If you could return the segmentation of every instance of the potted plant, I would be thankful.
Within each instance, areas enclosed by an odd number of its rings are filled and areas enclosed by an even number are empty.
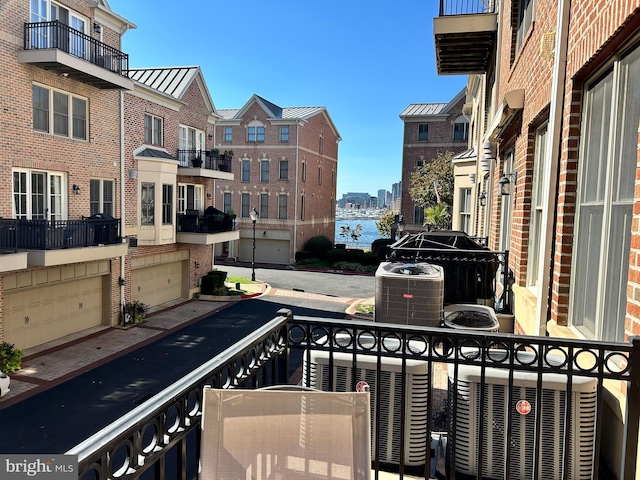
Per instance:
[[[219,158],[219,149],[215,148],[212,148],[210,152],[212,158]]]
[[[149,309],[149,306],[137,300],[125,304],[123,317],[122,322],[124,327],[130,326],[141,323],[144,319]]]
[[[198,155],[192,159],[192,166],[195,168],[200,168],[202,165],[202,160],[200,155]]]

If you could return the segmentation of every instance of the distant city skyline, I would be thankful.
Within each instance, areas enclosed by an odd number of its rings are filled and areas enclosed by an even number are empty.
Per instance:
[[[318,9],[316,4],[287,0],[275,7],[269,2],[227,2],[192,0],[187,8],[178,8],[168,0],[110,0],[111,9],[138,26],[124,34],[122,49],[128,54],[132,68],[197,65],[201,67],[216,108],[241,108],[254,93],[282,107],[307,106],[325,106],[343,139],[340,143],[337,180],[337,198],[350,191],[366,191],[375,196],[380,188],[391,189],[390,179],[401,179],[403,128],[399,115],[410,103],[449,102],[466,84],[467,76],[437,76],[432,21],[438,14],[438,3],[410,0],[396,4],[392,9],[363,8],[363,3],[328,0]],[[265,50],[260,38],[264,34],[282,41],[282,49]]]

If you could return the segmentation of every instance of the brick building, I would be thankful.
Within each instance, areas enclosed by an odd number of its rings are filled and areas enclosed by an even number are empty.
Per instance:
[[[152,306],[179,299],[189,299],[198,289],[198,279],[212,267],[215,247],[240,238],[230,217],[211,209],[215,179],[234,179],[224,161],[207,153],[213,146],[214,123],[219,119],[199,67],[130,70],[128,54],[121,52],[121,35],[135,25],[113,12],[106,1],[13,2],[6,7],[0,35],[0,51],[4,66],[0,91],[4,106],[1,117],[7,141],[0,146],[0,164],[5,182],[0,209],[0,339],[23,349],[91,329],[121,324],[128,303],[137,300]]]
[[[207,208],[213,206],[214,181],[218,179],[233,180],[233,174],[224,169],[224,162],[218,157],[212,157],[214,123],[219,119],[200,68],[188,67],[129,69],[129,76],[134,82],[134,88],[125,94],[124,108],[126,123],[124,145],[125,195],[125,236],[135,240],[136,248],[131,248],[125,260],[125,301],[137,300],[152,306],[183,298],[188,300],[199,288],[198,279],[212,269],[215,245],[239,239],[230,217],[224,217],[221,212],[206,216]]]
[[[223,211],[233,210],[237,217],[240,234],[240,241],[232,243],[224,253],[244,261],[252,261],[253,227],[249,212],[255,207],[259,215],[256,225],[256,243],[255,258],[257,262],[289,263],[294,261],[295,252],[302,249],[306,241],[314,236],[321,235],[333,240],[335,231],[335,209],[339,134],[325,107],[280,107],[254,94],[242,108],[216,111],[223,118],[214,126],[214,142],[220,152],[233,151],[231,166],[234,180],[223,179],[215,180],[214,206]]]
[[[440,74],[469,74],[467,105],[471,112],[470,133],[472,145],[479,153],[475,171],[479,193],[486,193],[486,206],[475,205],[477,226],[488,235],[491,248],[510,250],[509,267],[513,274],[515,327],[518,333],[616,341],[624,341],[640,332],[639,260],[640,208],[638,134],[640,107],[638,102],[640,63],[640,3],[619,0],[606,2],[531,0],[479,3],[476,11],[448,12],[444,8],[434,24],[438,69]],[[608,385],[604,423],[614,431],[623,419],[627,402],[626,391]],[[603,439],[605,461],[617,476],[620,472],[622,445],[609,440],[605,430]]]
[[[133,83],[126,75],[128,56],[120,51],[122,33],[135,25],[111,11],[106,1],[87,1],[69,2],[12,2],[3,6],[3,20],[0,26],[0,56],[2,63],[0,94],[3,106],[0,116],[5,140],[0,147],[0,173],[4,186],[0,188],[0,247],[3,253],[0,259],[0,339],[25,348],[93,327],[115,323],[120,313],[120,258],[127,253],[127,244],[121,241],[119,223],[122,213],[118,192],[122,187],[120,171],[121,155],[120,141],[122,128],[120,103],[122,92],[133,88]],[[109,215],[109,220],[88,217],[98,213]]]
[[[400,113],[400,118],[404,123],[401,185],[402,185],[400,212],[408,230],[423,230],[424,218],[424,208],[414,204],[409,192],[411,187],[411,174],[422,165],[435,159],[439,153],[450,151],[456,154],[466,151],[468,142],[468,119],[463,115],[462,111],[465,101],[465,90],[463,89],[449,103],[433,103],[411,104]]]

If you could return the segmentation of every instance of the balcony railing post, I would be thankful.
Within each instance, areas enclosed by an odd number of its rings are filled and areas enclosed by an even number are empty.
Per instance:
[[[285,342],[285,346],[283,355],[277,358],[277,368],[275,373],[276,377],[276,382],[285,384],[288,383],[289,357],[289,337],[287,332],[286,334]],[[284,330],[288,332],[288,326],[293,320],[293,315],[292,310],[285,308],[277,310],[277,316],[284,317],[287,319],[287,325]]]
[[[625,447],[623,465],[623,480],[635,479],[636,475],[638,454],[638,445],[640,429],[640,395],[640,337],[631,337],[632,351],[628,361],[631,365],[630,378],[628,384],[626,411],[626,426],[622,443]]]

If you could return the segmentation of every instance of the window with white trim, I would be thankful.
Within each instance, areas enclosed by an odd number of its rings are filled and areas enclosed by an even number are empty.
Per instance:
[[[32,89],[33,126],[34,130],[80,140],[87,140],[87,126],[88,112],[86,99],[55,89],[33,84]]]
[[[528,246],[527,276],[526,278],[527,286],[534,287],[538,286],[539,276],[539,265],[540,257],[545,253],[539,251],[542,233],[542,214],[545,201],[545,187],[544,176],[547,145],[547,129],[548,125],[546,123],[536,130],[534,144],[534,155],[533,174],[531,198],[531,211]]]
[[[640,104],[637,93],[640,89],[640,46],[632,50],[614,55],[608,69],[585,85],[580,147],[578,180],[569,317],[573,325],[589,337],[609,341],[624,341],[630,249],[637,165],[638,127],[640,120]]]
[[[464,116],[459,116],[454,122],[454,135],[453,137],[454,141],[468,141],[469,125],[469,120]]]
[[[249,182],[250,180],[250,160],[246,159],[242,159],[244,160],[241,160],[241,182]]]
[[[162,146],[163,144],[163,119],[159,117],[149,114],[145,114],[144,123],[144,142],[147,144]]]
[[[228,214],[232,209],[232,196],[230,192],[224,192],[223,195],[223,211]]]
[[[179,183],[178,186],[178,214],[185,214],[189,210],[198,210],[201,214],[203,211],[203,185]]]
[[[141,225],[148,226],[153,226],[155,223],[155,184],[150,182],[141,182]]]
[[[260,196],[259,216],[261,219],[268,218],[268,210],[269,212],[268,203],[269,197],[268,193],[261,193]]]
[[[260,162],[260,181],[263,182],[269,182],[269,164],[270,164],[269,160],[263,159]]]
[[[173,184],[162,184],[162,225],[169,225],[173,223]]]
[[[241,195],[241,217],[244,218],[249,218],[250,216],[250,194],[245,192],[244,191]]]
[[[280,129],[280,142],[289,142],[289,126],[281,126]]]
[[[114,200],[115,184],[114,180],[108,179],[90,179],[90,191],[89,195],[90,201],[90,215],[94,215],[99,213],[103,213],[109,215],[114,216]]]
[[[418,125],[418,140],[421,141],[427,141],[428,139],[428,127],[429,125],[425,123]]]
[[[286,194],[281,194],[279,195],[278,196],[278,219],[287,219],[287,210],[288,198]]]
[[[224,127],[224,134],[223,141],[226,142],[232,142],[233,138],[233,134],[232,136],[233,131],[232,127]]]
[[[259,143],[264,142],[265,138],[265,129],[264,125],[260,122],[255,120],[248,124],[247,129],[247,141],[253,143]]]
[[[500,226],[499,249],[503,251],[509,249],[510,249],[510,240],[512,217],[512,207],[516,192],[515,185],[511,185],[511,194],[502,196],[501,199],[501,215]],[[504,162],[503,174],[510,178],[508,175],[514,171],[514,149],[510,148],[505,155]]]
[[[460,208],[459,212],[460,218],[460,230],[464,231],[465,233],[470,234],[471,230],[471,208],[472,204],[471,197],[472,188],[461,188],[460,191]]]
[[[89,19],[62,5],[49,0],[31,0],[30,5],[30,21],[33,23],[39,23],[58,20],[61,23],[73,29],[68,32],[68,36],[61,36],[62,32],[51,28],[38,28],[31,31],[31,44],[33,48],[55,48],[60,49],[77,57],[88,59],[90,51],[83,36],[73,31],[79,32],[82,34],[88,34]]]
[[[204,155],[205,145],[205,131],[184,125],[179,125],[179,158],[182,165],[187,164],[187,166],[191,166],[188,162],[199,156],[200,156],[203,161],[202,155]]]
[[[288,179],[288,170],[289,164],[288,160],[281,160],[279,166],[279,178],[282,179]]]
[[[12,170],[13,180],[13,193],[12,214],[14,218],[28,219],[33,220],[37,219],[46,220],[66,220],[67,195],[66,190],[66,175],[61,172],[21,169]]]
[[[522,46],[527,33],[534,21],[535,13],[535,0],[519,0],[518,5],[517,15],[515,29],[516,27],[515,52],[518,52]]]

